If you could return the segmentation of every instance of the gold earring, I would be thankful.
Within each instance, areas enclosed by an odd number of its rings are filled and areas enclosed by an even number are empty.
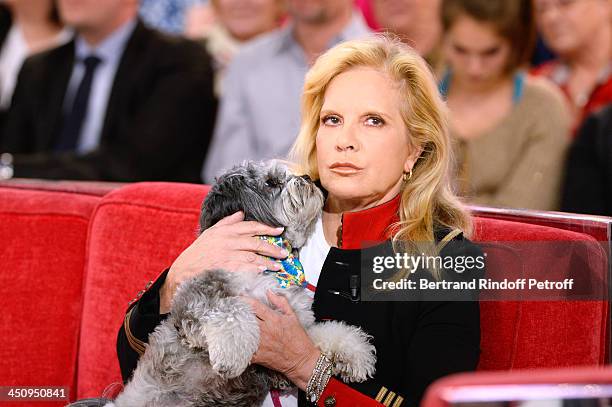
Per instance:
[[[408,173],[404,172],[402,178],[403,182],[405,183],[409,181],[412,177],[413,173],[413,171],[411,168]]]

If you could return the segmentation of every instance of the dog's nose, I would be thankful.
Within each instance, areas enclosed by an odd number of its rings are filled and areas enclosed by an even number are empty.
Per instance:
[[[309,175],[305,174],[306,175],[303,175],[300,177],[306,181],[312,181]]]

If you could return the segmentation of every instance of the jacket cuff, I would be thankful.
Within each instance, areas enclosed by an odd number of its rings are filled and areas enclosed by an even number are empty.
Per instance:
[[[339,380],[332,377],[325,388],[317,403],[317,407],[343,407],[347,406],[356,407],[369,407],[392,406],[401,406],[403,399],[401,401],[393,400],[397,397],[390,397],[389,404],[384,404],[374,399],[368,397],[362,393],[350,387]],[[386,402],[387,401],[385,396],[381,396],[380,399]]]
[[[166,318],[168,314],[159,314],[160,301],[159,297],[160,289],[165,281],[168,271],[166,269],[155,281],[147,283],[144,290],[140,291],[137,296],[130,302],[130,306],[124,318],[124,328],[130,347],[142,356],[144,352],[148,337],[152,330]]]

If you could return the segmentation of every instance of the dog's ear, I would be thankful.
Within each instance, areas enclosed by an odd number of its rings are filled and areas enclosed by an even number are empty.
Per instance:
[[[200,233],[212,226],[225,217],[244,209],[240,205],[241,200],[236,195],[237,190],[227,183],[232,183],[232,179],[222,178],[217,180],[204,200],[202,204],[200,219]]]

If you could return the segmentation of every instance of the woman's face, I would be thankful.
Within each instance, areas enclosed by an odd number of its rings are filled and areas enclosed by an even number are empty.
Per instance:
[[[213,3],[215,7],[215,11],[221,23],[230,33],[234,37],[241,41],[246,41],[258,35],[271,30],[277,27],[279,18],[281,14],[281,2],[278,0],[215,0]]]
[[[343,201],[349,205],[354,204],[355,209],[366,207],[389,200],[400,192],[403,173],[411,170],[420,152],[417,148],[410,148],[408,131],[402,119],[400,108],[401,103],[405,103],[395,82],[386,74],[371,68],[353,68],[335,77],[329,84],[324,97],[316,140],[316,149],[320,179],[323,186],[329,193],[329,198]]]
[[[480,22],[468,16],[459,16],[445,35],[445,54],[456,78],[466,85],[478,88],[492,86],[502,79],[510,57],[511,49],[509,42],[497,34],[492,25]]]
[[[611,1],[607,0],[534,0],[534,4],[538,26],[547,45],[555,52],[561,56],[570,58],[577,53],[597,35],[603,25],[611,25],[610,16]]]

